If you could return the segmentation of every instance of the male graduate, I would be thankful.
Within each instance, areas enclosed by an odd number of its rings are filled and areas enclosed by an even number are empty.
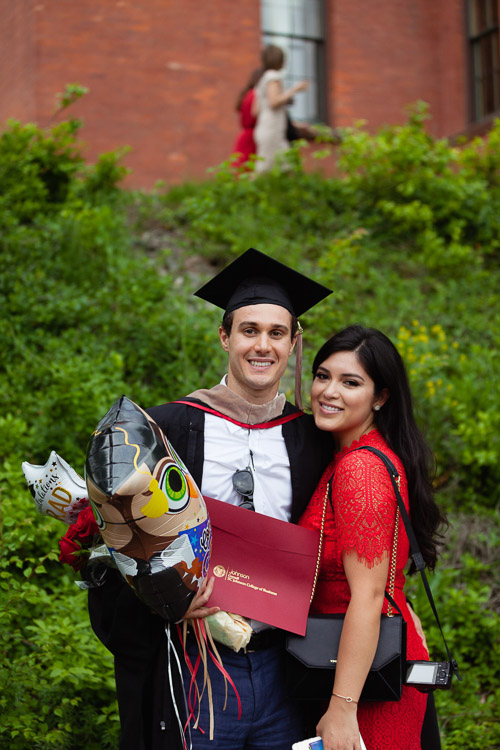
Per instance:
[[[334,453],[330,435],[316,430],[313,419],[286,401],[284,394],[279,394],[279,383],[298,338],[298,317],[330,294],[330,290],[254,249],[249,249],[195,294],[225,310],[219,333],[220,343],[228,355],[228,371],[222,382],[175,402],[154,407],[148,410],[179,454],[204,495],[237,505],[247,502],[257,512],[285,521],[296,522],[305,508],[324,469]],[[115,672],[122,733],[120,750],[181,749],[182,745],[179,726],[183,719],[183,694],[172,675],[173,654],[168,650],[163,621],[148,610],[119,578],[111,575],[102,587],[89,590],[89,608],[94,631],[115,656]],[[220,672],[209,662],[214,711],[214,740],[209,739],[209,702],[205,697],[201,703],[200,730],[191,732],[194,750],[287,750],[304,735],[298,707],[286,699],[283,632],[252,620],[253,635],[245,651],[235,652],[220,645],[222,661],[236,687],[243,707],[240,719],[235,693],[229,688],[226,702],[225,687]],[[210,581],[198,593],[187,615],[200,618],[213,611],[208,600],[214,583]],[[248,484],[244,490],[234,477],[241,471]],[[187,641],[188,653],[195,659],[196,643]],[[185,671],[185,689],[189,688],[189,675]]]

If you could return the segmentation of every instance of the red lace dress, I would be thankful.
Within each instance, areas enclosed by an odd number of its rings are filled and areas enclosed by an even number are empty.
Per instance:
[[[371,567],[389,556],[392,547],[395,521],[396,501],[389,474],[381,460],[369,451],[351,451],[362,445],[370,445],[384,452],[395,465],[401,478],[401,495],[408,510],[408,493],[405,473],[400,460],[389,448],[379,432],[374,429],[338,453],[324,473],[308,506],[299,522],[300,526],[320,530],[326,484],[335,470],[332,492],[334,515],[328,503],[325,524],[321,565],[311,611],[319,613],[345,613],[350,600],[350,590],[343,568],[342,553],[355,553],[367,566]],[[404,686],[401,702],[360,702],[357,713],[361,734],[368,750],[421,750],[420,738],[427,697],[415,689]],[[400,520],[397,551],[397,566],[394,597],[407,623],[407,659],[428,659],[428,654],[414,626],[403,591],[405,580],[404,571],[409,555],[409,544],[403,524]],[[386,600],[382,612],[388,610]]]

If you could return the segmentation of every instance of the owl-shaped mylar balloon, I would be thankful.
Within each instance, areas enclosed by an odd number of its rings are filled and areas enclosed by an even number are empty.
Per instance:
[[[142,409],[123,395],[115,403],[99,423],[89,442],[85,467],[87,488],[95,516],[103,538],[120,572],[142,601],[168,621],[179,621],[188,609],[190,602],[207,573],[210,558],[212,534],[206,506],[200,491],[160,428]]]

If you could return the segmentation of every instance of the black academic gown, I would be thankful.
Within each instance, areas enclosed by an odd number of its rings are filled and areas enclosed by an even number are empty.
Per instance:
[[[114,656],[116,684],[121,726],[120,750],[182,750],[180,735],[174,712],[168,676],[167,642],[164,630],[165,623],[142,604],[118,573],[108,569],[103,587],[89,589],[89,615],[94,632]],[[292,492],[292,521],[296,523],[308,502],[324,469],[333,456],[333,444],[330,435],[316,430],[312,416],[304,415],[282,425],[282,432],[290,461]],[[151,408],[148,412],[161,428],[189,470],[198,486],[202,484],[204,456],[204,434],[205,412],[193,406],[174,402]],[[178,679],[174,688],[177,706],[183,707],[182,688]],[[299,410],[287,402],[281,416],[286,416]],[[202,404],[198,399],[183,399]]]

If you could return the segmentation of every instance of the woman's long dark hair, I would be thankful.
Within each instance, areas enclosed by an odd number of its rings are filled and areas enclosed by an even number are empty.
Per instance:
[[[400,354],[387,336],[375,329],[354,325],[346,328],[336,334],[323,345],[314,359],[312,371],[315,377],[319,366],[334,353],[347,351],[354,352],[365,370],[374,382],[376,395],[387,388],[390,396],[380,410],[374,412],[374,423],[390,447],[400,458],[405,468],[408,484],[412,525],[425,562],[431,570],[435,567],[441,535],[440,528],[447,522],[434,500],[432,481],[434,470],[433,454],[416,424],[413,412],[411,392],[405,367]],[[416,572],[412,562],[409,573]]]
[[[235,108],[238,113],[241,109],[243,100],[245,96],[249,91],[255,87],[262,76],[264,69],[260,67],[253,70],[250,76],[246,85],[241,91],[238,96]]]

